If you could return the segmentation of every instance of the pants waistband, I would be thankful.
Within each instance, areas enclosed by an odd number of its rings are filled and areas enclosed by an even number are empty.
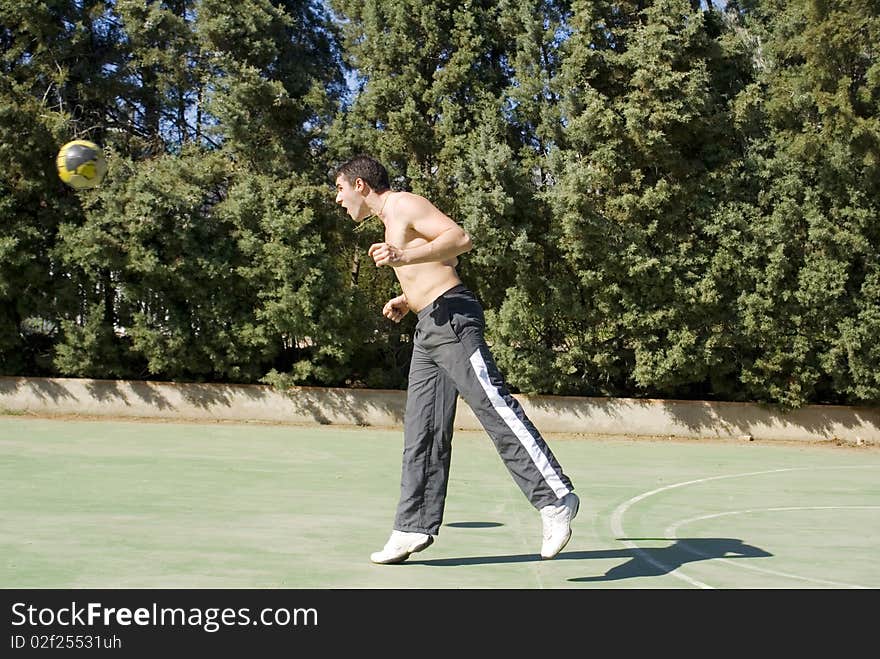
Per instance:
[[[440,299],[447,295],[461,292],[468,291],[467,287],[463,284],[457,284],[440,295],[418,312],[417,317],[420,320],[431,313]]]

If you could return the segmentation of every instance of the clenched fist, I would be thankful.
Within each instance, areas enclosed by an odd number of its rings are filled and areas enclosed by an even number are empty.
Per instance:
[[[368,251],[368,255],[372,257],[377,267],[385,265],[393,267],[404,264],[403,250],[400,249],[388,243],[383,242],[381,243],[375,243],[371,245]]]
[[[398,324],[409,311],[409,307],[405,295],[400,295],[388,301],[383,308],[383,315]]]

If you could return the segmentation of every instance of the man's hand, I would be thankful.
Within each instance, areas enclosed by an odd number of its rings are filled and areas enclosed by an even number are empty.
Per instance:
[[[400,295],[388,301],[383,308],[383,315],[398,324],[409,311],[409,307],[405,295]]]
[[[371,245],[368,251],[368,255],[372,257],[377,267],[385,265],[393,267],[405,264],[402,250],[388,243],[383,242],[381,243],[375,243]]]

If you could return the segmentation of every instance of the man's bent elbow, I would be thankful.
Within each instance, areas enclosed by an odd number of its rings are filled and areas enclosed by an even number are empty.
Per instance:
[[[472,250],[473,244],[472,239],[468,233],[463,231],[461,237],[459,241],[459,246],[462,253]]]

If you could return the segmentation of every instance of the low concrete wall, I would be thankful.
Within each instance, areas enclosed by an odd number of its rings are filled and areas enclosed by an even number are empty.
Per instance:
[[[0,411],[49,415],[73,415],[160,418],[182,420],[218,420],[401,427],[406,395],[401,391],[301,387],[283,393],[261,385],[185,384],[131,381],[0,377]],[[880,407],[809,406],[786,414],[755,404],[687,401],[516,395],[528,415],[541,432],[612,436],[669,436],[699,438],[750,438],[762,440],[844,441],[859,444],[880,444]],[[456,428],[477,430],[481,427],[468,406],[460,401],[456,418]]]

